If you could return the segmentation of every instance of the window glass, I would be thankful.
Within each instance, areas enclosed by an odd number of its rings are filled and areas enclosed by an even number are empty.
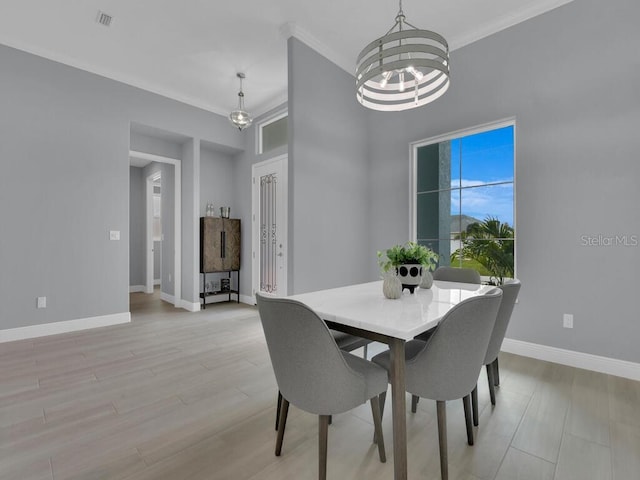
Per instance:
[[[419,147],[417,151],[416,172],[416,210],[417,241],[434,249],[440,256],[439,264],[475,268],[490,281],[498,284],[506,277],[513,277],[515,236],[514,219],[514,125],[461,136]]]
[[[288,115],[281,118],[261,126],[261,144],[260,153],[266,153],[279,147],[287,145],[288,140],[287,136],[288,120]]]

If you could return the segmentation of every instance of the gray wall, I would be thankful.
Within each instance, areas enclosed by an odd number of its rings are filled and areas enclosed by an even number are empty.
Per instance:
[[[583,247],[582,235],[640,235],[640,192],[638,188],[640,139],[636,131],[640,122],[640,59],[638,55],[640,4],[634,0],[597,1],[583,0],[571,3],[458,50],[452,52],[452,86],[447,94],[432,104],[403,114],[368,112],[372,183],[370,234],[374,242],[369,253],[406,239],[409,233],[409,142],[509,117],[516,116],[516,184],[517,274],[524,285],[507,336],[514,339],[640,363],[638,308],[635,302],[639,283],[640,247]],[[562,313],[574,313],[575,329],[562,329]]]
[[[132,87],[0,45],[0,106],[0,160],[3,170],[0,180],[0,216],[3,220],[0,251],[0,329],[18,327],[125,312],[129,310],[129,152],[130,123],[135,122],[238,149],[243,147],[243,135],[229,126],[226,118]],[[183,227],[183,245],[193,245],[197,238],[195,222],[198,213],[195,202],[186,202],[185,208],[192,208]],[[192,192],[198,189],[193,170],[185,176],[183,191]],[[182,262],[185,275],[194,277],[195,259]],[[193,301],[195,285],[183,285],[184,298]],[[47,296],[47,309],[36,309],[36,296]],[[121,241],[109,241],[109,230],[120,230]],[[185,253],[193,255],[193,247]]]
[[[202,147],[200,157],[200,189],[199,216],[206,216],[206,204],[210,202],[215,206],[215,214],[219,217],[219,208],[223,206],[227,206],[231,207],[231,217],[236,219],[239,212],[236,210],[234,202],[235,198],[234,192],[236,188],[234,184],[234,158],[232,155]],[[249,182],[249,179],[245,179],[244,182]]]
[[[130,167],[130,176],[129,201],[130,205],[129,226],[130,231],[129,240],[129,286],[135,286],[144,285],[146,281],[145,278],[145,273],[146,258],[145,253],[146,231],[146,214],[145,179],[143,176],[143,169],[138,167]]]
[[[372,215],[369,200],[369,180],[367,113],[354,99],[354,78],[295,38],[289,38],[288,43],[289,97],[289,126],[290,244],[289,281],[292,294],[361,282],[369,279],[368,263],[376,264],[375,255],[369,256],[369,222]]]

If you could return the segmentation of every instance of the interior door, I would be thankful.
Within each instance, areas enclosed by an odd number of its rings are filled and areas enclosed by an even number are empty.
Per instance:
[[[287,287],[287,156],[281,156],[254,165],[252,170],[253,200],[252,228],[253,292],[263,292],[278,296],[286,296],[288,292]]]

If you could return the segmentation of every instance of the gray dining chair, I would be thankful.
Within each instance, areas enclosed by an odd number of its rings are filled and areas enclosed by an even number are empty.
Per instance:
[[[290,404],[310,413],[319,415],[319,480],[326,480],[328,426],[329,416],[347,411],[369,401],[371,406],[380,462],[386,462],[386,457],[381,424],[380,395],[387,390],[387,371],[374,363],[340,350],[325,322],[307,306],[294,300],[257,295],[257,305],[278,387],[282,395],[282,410],[280,415],[275,453],[279,457],[282,449],[288,411]]]
[[[363,348],[363,358],[367,360],[368,350],[368,346],[371,342],[371,340],[331,329],[330,331],[339,349],[347,352],[351,352],[360,348]],[[278,430],[279,420],[282,407],[282,396],[281,392],[278,392],[276,413],[275,428],[276,432]],[[331,416],[329,422],[331,425]]]
[[[520,280],[515,279],[509,280],[499,287],[503,293],[502,301],[499,308],[495,324],[491,336],[483,364],[486,366],[491,405],[496,405],[495,387],[500,385],[498,357],[506,332],[521,286]],[[477,384],[472,393],[473,424],[478,427],[478,407]]]
[[[453,307],[443,318],[427,342],[416,340],[408,341],[405,348],[406,368],[405,378],[407,392],[420,397],[436,400],[441,473],[442,480],[448,480],[447,432],[446,427],[446,401],[462,398],[465,414],[468,445],[473,445],[473,431],[471,413],[470,393],[476,384],[483,363],[502,297],[502,291],[495,287],[485,294],[467,299]],[[372,361],[390,371],[390,352],[386,351],[373,357]],[[381,399],[381,406],[383,411],[385,394]]]
[[[481,283],[480,274],[472,268],[466,268],[446,267],[438,267],[433,273],[433,279],[448,282],[471,283],[478,285]],[[416,339],[426,342],[434,331],[434,329],[431,329],[417,336]],[[419,398],[415,396],[411,399],[411,412],[416,413]]]
[[[469,268],[459,268],[447,266],[439,266],[433,273],[433,279],[436,280],[454,282],[477,284],[481,284],[481,278],[479,273],[475,269]]]

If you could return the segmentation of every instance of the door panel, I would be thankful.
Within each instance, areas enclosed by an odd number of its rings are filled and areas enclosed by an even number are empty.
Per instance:
[[[254,204],[253,209],[253,258],[254,290],[280,296],[287,296],[287,192],[286,157],[280,157],[274,160],[255,165],[253,169]]]

